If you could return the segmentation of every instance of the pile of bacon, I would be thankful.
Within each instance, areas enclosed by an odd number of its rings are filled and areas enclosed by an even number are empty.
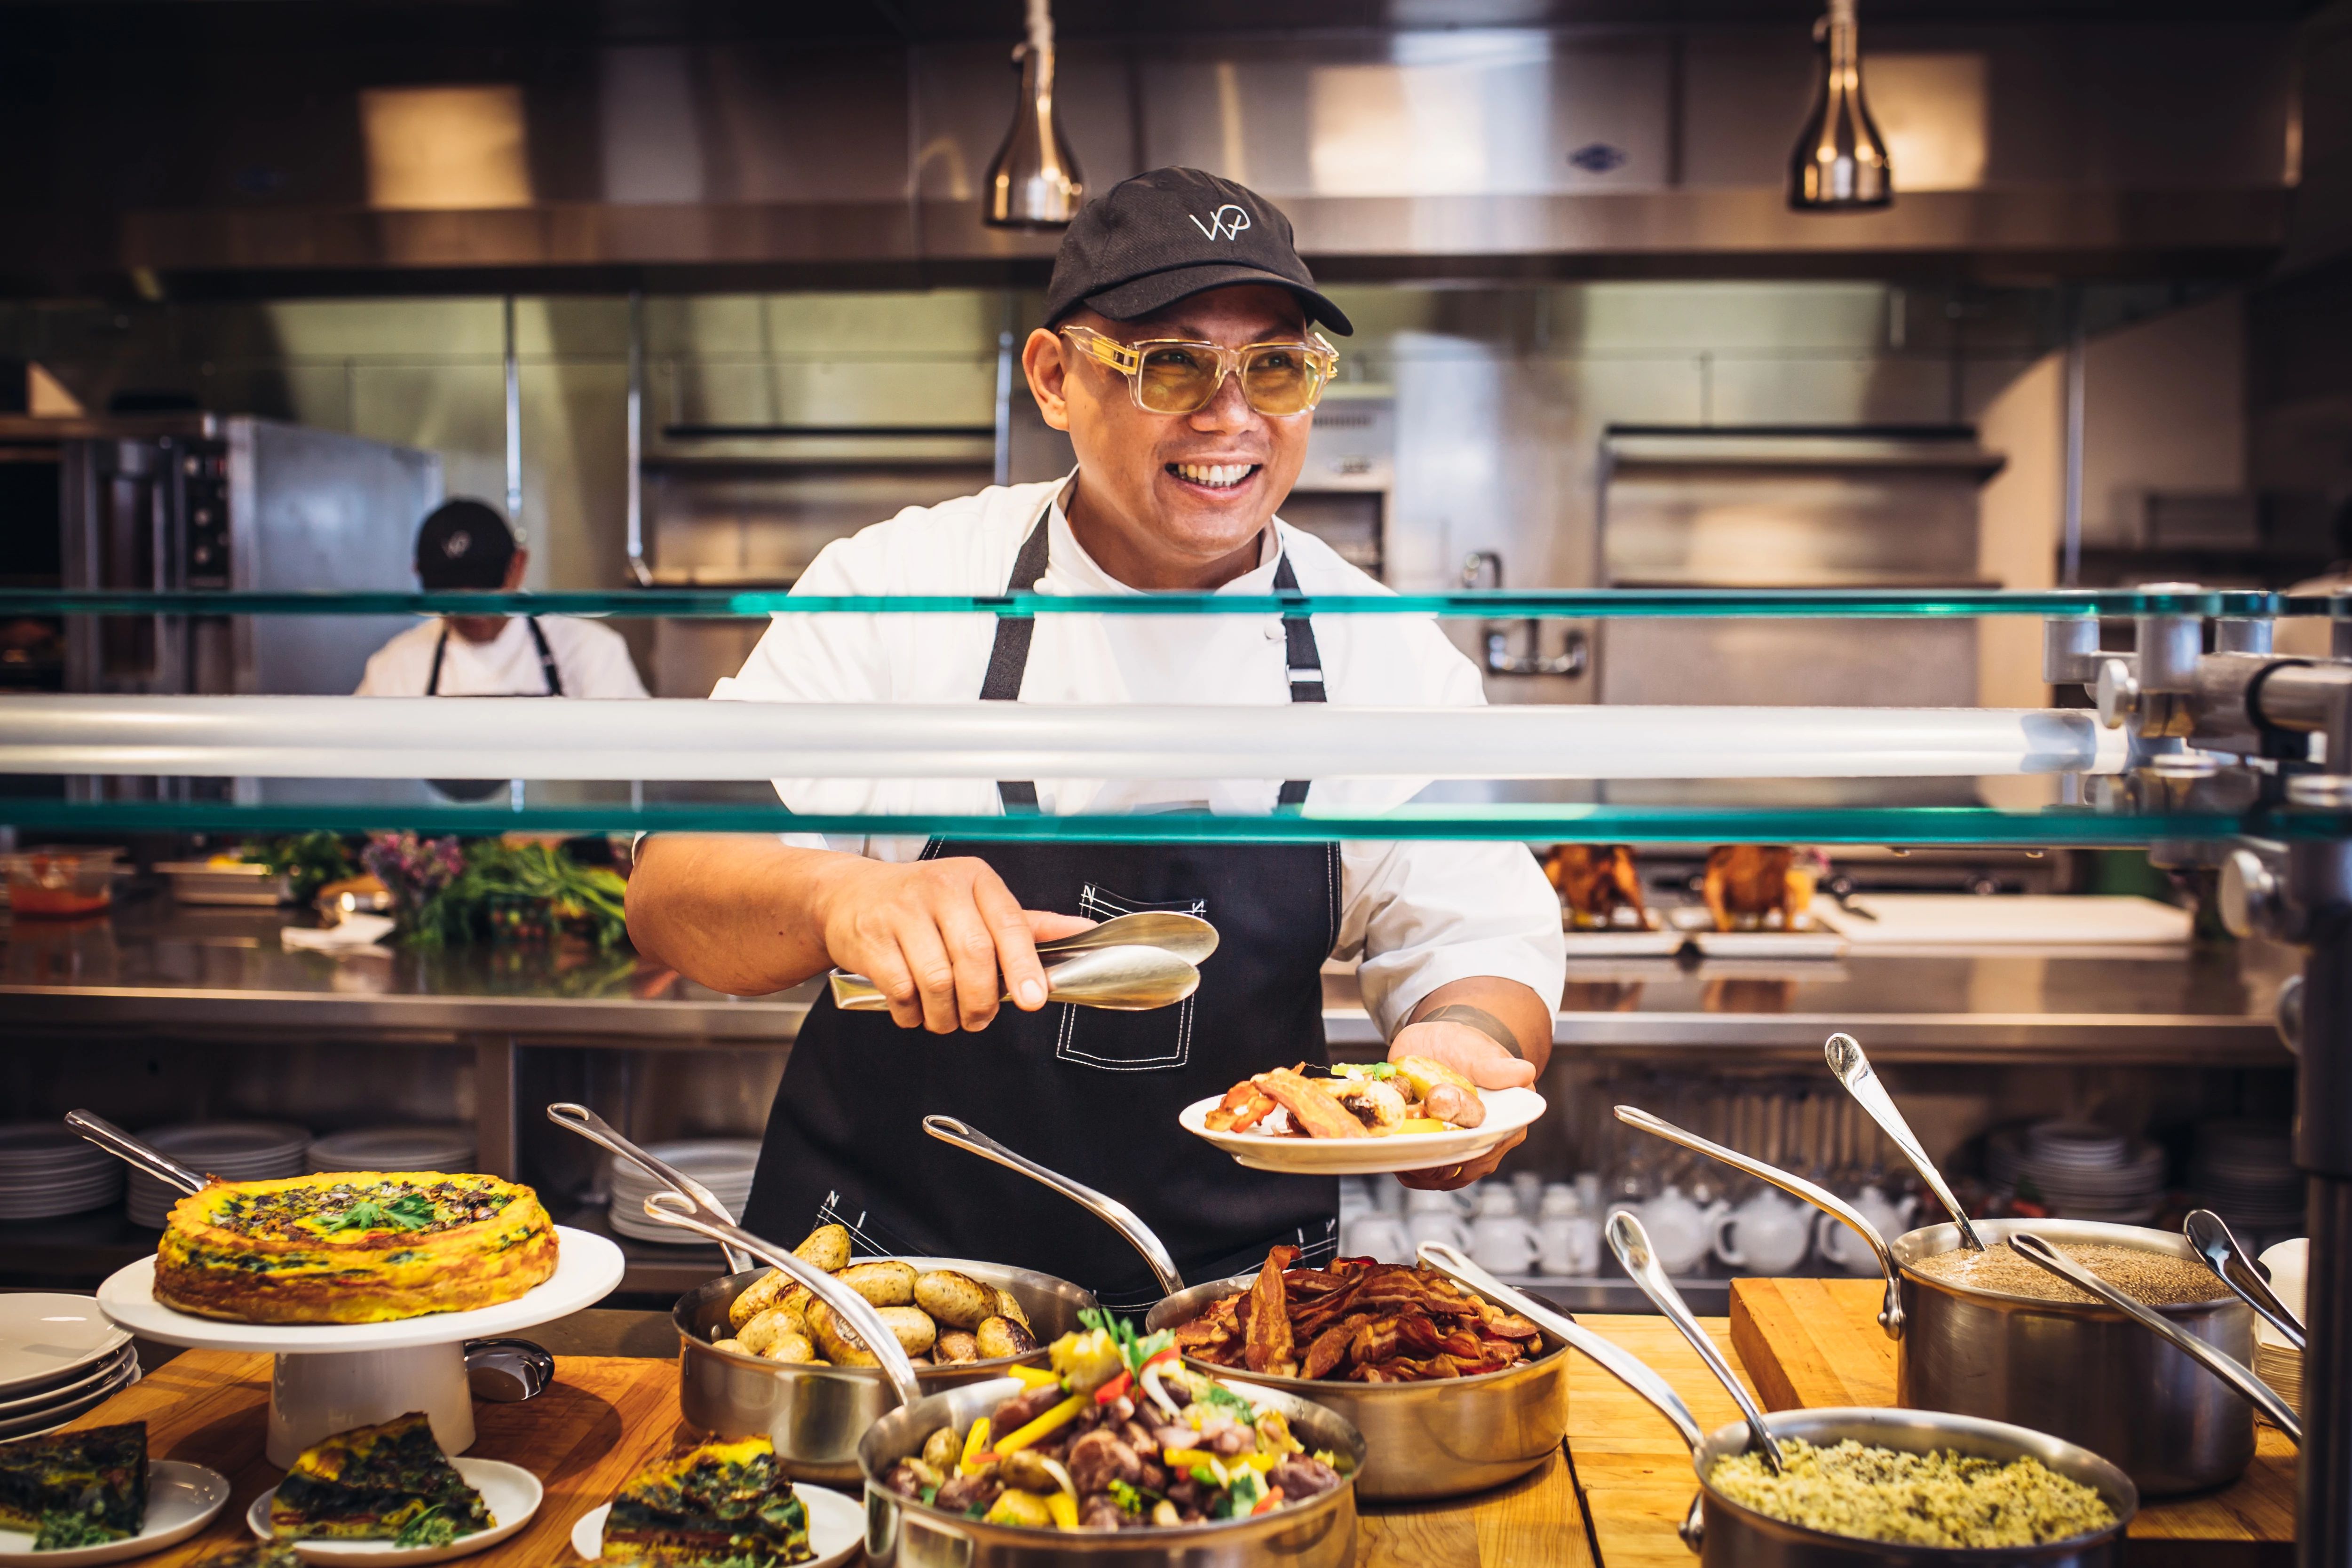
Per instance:
[[[1290,1268],[1298,1248],[1274,1247],[1249,1292],[1215,1301],[1205,1313],[1175,1330],[1177,1349],[1194,1361],[1278,1376],[1380,1383],[1434,1380],[1498,1372],[1542,1353],[1538,1326],[1466,1292],[1433,1270],[1359,1258],[1337,1258],[1328,1269]]]

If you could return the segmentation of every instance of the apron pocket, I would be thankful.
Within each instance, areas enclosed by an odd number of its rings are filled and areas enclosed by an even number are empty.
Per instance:
[[[1062,1004],[1055,1038],[1056,1060],[1097,1070],[1122,1072],[1176,1070],[1188,1066],[1197,994],[1174,1006],[1146,1013],[1117,1013]],[[1175,912],[1207,918],[1205,899],[1151,901],[1131,899],[1090,881],[1082,887],[1078,913],[1097,921],[1126,914],[1148,911]]]

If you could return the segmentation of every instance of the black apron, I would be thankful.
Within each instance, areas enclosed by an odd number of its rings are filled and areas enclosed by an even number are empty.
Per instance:
[[[1177,910],[1207,918],[1221,933],[1194,996],[1176,1006],[1133,1015],[1053,1004],[1032,1015],[1006,1004],[985,1031],[942,1036],[898,1028],[886,1014],[844,1014],[820,994],[801,1028],[771,1114],[746,1215],[746,1228],[790,1247],[821,1223],[849,1226],[859,1253],[966,1257],[1034,1269],[1083,1284],[1113,1308],[1137,1310],[1162,1294],[1148,1266],[1118,1234],[1057,1193],[925,1135],[919,1121],[931,1112],[956,1116],[1051,1167],[1126,1202],[1156,1232],[1190,1283],[1254,1268],[1275,1244],[1298,1246],[1311,1263],[1336,1251],[1337,1180],[1251,1172],[1178,1125],[1180,1110],[1272,1066],[1326,1061],[1319,969],[1337,942],[1340,914],[1339,847],[1335,842],[1273,844],[970,843],[932,839],[923,858],[977,857],[994,868],[1024,908],[1104,918],[1141,910]],[[982,699],[1017,700],[1034,622],[1001,616]],[[1285,616],[1292,701],[1324,701],[1321,668],[1308,618]],[[1034,588],[1048,566],[1048,513],[1042,511],[1023,546],[1007,591]],[[1034,784],[1005,781],[998,785],[1007,813],[1036,811]],[[1306,782],[1284,783],[1280,803],[1293,811],[1306,799]],[[1286,555],[1277,563],[1276,592],[1299,591]]]
[[[486,799],[509,785],[510,780],[427,780],[428,785],[453,801],[474,802]],[[551,698],[562,698],[563,691],[558,666],[536,616],[525,616],[526,625],[534,642],[546,687],[543,694],[511,694],[525,697],[539,695]],[[436,643],[425,695],[436,698],[449,633],[446,619]]]

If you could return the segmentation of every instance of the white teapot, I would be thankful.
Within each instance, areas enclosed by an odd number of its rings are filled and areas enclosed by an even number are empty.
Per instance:
[[[1801,1263],[1812,1244],[1813,1212],[1769,1186],[1757,1192],[1736,1209],[1717,1218],[1710,1231],[1715,1252],[1726,1264],[1737,1269],[1769,1277],[1787,1274]]]
[[[1442,1242],[1465,1252],[1471,1249],[1470,1233],[1460,1205],[1453,1193],[1415,1189],[1407,1193],[1404,1226],[1413,1247],[1431,1241]]]
[[[1817,1243],[1822,1258],[1851,1274],[1866,1275],[1880,1272],[1878,1258],[1866,1242],[1833,1215],[1822,1213],[1817,1220]],[[1850,1200],[1851,1204],[1889,1243],[1906,1231],[1918,1202],[1917,1194],[1906,1194],[1898,1204],[1875,1184],[1871,1184]]]
[[[1522,1215],[1517,1194],[1510,1188],[1493,1184],[1480,1192],[1471,1226],[1469,1253],[1474,1261],[1491,1273],[1506,1276],[1528,1274],[1538,1257],[1538,1227]]]
[[[1669,1275],[1687,1274],[1706,1259],[1716,1223],[1728,1207],[1721,1203],[1704,1208],[1684,1194],[1678,1185],[1669,1184],[1660,1193],[1638,1205],[1620,1203],[1611,1205],[1610,1213],[1633,1212],[1650,1237],[1654,1256]]]

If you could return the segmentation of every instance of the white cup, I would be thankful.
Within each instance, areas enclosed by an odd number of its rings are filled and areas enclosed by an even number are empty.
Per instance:
[[[1416,1190],[1409,1193],[1403,1226],[1414,1249],[1425,1242],[1439,1241],[1465,1251],[1470,1249],[1470,1228],[1452,1194]]]
[[[1345,1228],[1340,1251],[1348,1257],[1369,1257],[1381,1263],[1410,1264],[1414,1260],[1415,1248],[1402,1220],[1396,1215],[1374,1210],[1355,1217]]]
[[[1710,1230],[1715,1252],[1727,1265],[1767,1276],[1784,1275],[1802,1262],[1810,1247],[1813,1231],[1813,1214],[1775,1190],[1766,1189],[1756,1194],[1737,1209],[1716,1217]]]
[[[1548,1215],[1537,1223],[1538,1267],[1543,1275],[1558,1277],[1589,1278],[1598,1274],[1602,1237],[1599,1222],[1580,1207],[1572,1212]]]

